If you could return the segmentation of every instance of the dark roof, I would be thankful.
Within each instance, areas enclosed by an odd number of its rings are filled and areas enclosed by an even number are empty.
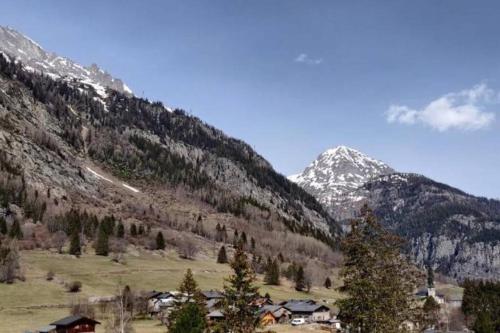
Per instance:
[[[72,315],[59,320],[50,324],[50,325],[61,326],[68,326],[80,321],[84,321],[91,322],[95,324],[100,324],[100,322],[94,320],[83,316],[77,315]]]
[[[154,298],[159,299],[167,299],[173,297],[174,297],[176,296],[169,292],[165,292],[161,293],[155,296]]]
[[[157,296],[163,293],[158,291],[153,290],[153,291],[148,292],[144,294],[144,297],[147,299],[155,298]]]
[[[210,290],[208,291],[202,291],[202,295],[207,299],[222,298],[224,298],[224,296],[221,292],[214,290]]]
[[[329,309],[328,307],[323,305],[319,304],[312,300],[289,300],[289,301],[281,305],[293,313],[311,313],[316,312],[320,310],[324,310],[328,311]]]

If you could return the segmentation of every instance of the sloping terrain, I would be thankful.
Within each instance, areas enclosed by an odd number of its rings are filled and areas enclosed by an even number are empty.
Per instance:
[[[368,204],[373,210],[383,225],[402,236],[408,241],[407,250],[419,265],[431,265],[440,272],[459,279],[470,278],[498,278],[500,274],[500,201],[474,197],[454,188],[419,175],[398,173],[385,164],[348,147],[341,146],[323,153],[300,174],[288,177],[314,195],[337,220],[342,223],[344,230],[348,230],[350,219],[355,218],[363,205]]]
[[[352,197],[359,198],[355,201],[346,199],[343,204],[352,215],[345,215],[344,224],[350,218],[354,218],[361,205],[366,203],[371,207],[384,225],[407,239],[408,250],[417,263],[424,265],[430,264],[440,272],[459,279],[468,278],[489,278],[497,279],[500,275],[500,201],[472,196],[450,186],[436,182],[421,175],[397,173],[379,177],[370,181],[351,193]]]

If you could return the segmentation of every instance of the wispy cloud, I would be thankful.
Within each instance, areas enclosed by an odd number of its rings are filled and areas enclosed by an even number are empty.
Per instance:
[[[320,58],[312,58],[307,55],[308,54],[302,53],[301,53],[293,60],[298,63],[303,63],[309,65],[318,65],[322,63],[324,59]]]
[[[391,105],[386,113],[386,118],[389,123],[398,123],[411,125],[421,123],[442,132],[450,129],[469,130],[478,130],[489,126],[495,119],[495,114],[484,110],[487,105],[498,104],[499,100],[499,95],[497,94],[485,84],[478,84],[471,89],[450,93],[431,101],[428,105],[421,109],[413,109],[405,105]]]

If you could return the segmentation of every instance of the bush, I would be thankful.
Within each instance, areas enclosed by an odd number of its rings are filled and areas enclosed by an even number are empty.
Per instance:
[[[76,293],[81,291],[82,285],[83,284],[79,281],[74,281],[72,282],[67,284],[66,287],[67,291],[72,293]]]
[[[47,281],[52,281],[54,279],[55,273],[51,270],[50,269],[47,273],[46,278]]]

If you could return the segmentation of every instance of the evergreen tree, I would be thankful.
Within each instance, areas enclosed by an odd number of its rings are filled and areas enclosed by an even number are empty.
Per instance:
[[[494,325],[490,316],[487,312],[481,312],[477,317],[474,323],[473,327],[473,331],[476,333],[495,333],[495,329]]]
[[[4,218],[2,217],[0,217],[0,234],[5,235],[6,235],[8,231],[7,226],[7,224]]]
[[[353,221],[351,225],[351,231],[344,240],[342,246],[345,258],[345,262],[341,272],[344,284],[338,289],[348,295],[344,299],[336,301],[339,308],[339,319],[352,327],[353,331],[362,333],[381,332],[401,332],[405,330],[404,321],[416,321],[420,315],[413,298],[413,291],[423,278],[417,269],[413,266],[401,255],[400,251],[403,244],[400,238],[385,231],[377,222],[371,210],[364,206],[361,212],[362,219]]]
[[[159,250],[164,250],[166,245],[165,246],[165,241],[163,235],[164,234],[160,231],[159,231],[156,238],[156,249]]]
[[[302,266],[299,266],[296,272],[294,282],[295,280],[295,289],[298,291],[304,291],[304,290],[306,287],[306,283],[304,270]]]
[[[169,333],[204,333],[206,329],[207,325],[204,312],[200,308],[196,303],[188,302],[183,304],[178,312],[176,313],[175,318],[168,330]]]
[[[194,297],[200,292],[198,286],[197,282],[195,280],[191,269],[187,269],[182,282],[181,283],[179,287],[179,291],[185,295],[188,299],[190,299]]]
[[[188,269],[185,274],[183,279],[179,287],[179,291],[181,292],[173,309],[169,316],[169,332],[203,332],[207,325],[205,304],[200,291],[192,273],[191,269]],[[187,301],[183,301],[181,297],[187,297]]]
[[[123,223],[120,221],[117,228],[117,237],[120,238],[124,238],[125,234],[125,229]]]
[[[265,270],[264,282],[269,285],[279,285],[280,283],[280,276],[279,265],[277,261],[278,260],[272,260],[268,258]]]
[[[251,250],[254,251],[255,251],[256,245],[255,239],[252,237],[251,238]]]
[[[9,232],[9,237],[13,239],[21,239],[23,238],[23,234],[21,229],[20,224],[18,220],[14,220]]]
[[[432,268],[429,263],[427,270],[427,284],[429,288],[433,288],[434,286],[434,273]]]
[[[325,288],[330,289],[332,285],[331,279],[328,276],[325,280],[324,285]]]
[[[70,246],[69,253],[72,255],[79,256],[81,255],[81,251],[80,236],[77,230],[74,230],[71,236],[70,242]]]
[[[108,235],[106,232],[105,228],[102,223],[101,223],[99,227],[97,241],[95,251],[96,251],[96,255],[107,256],[109,253],[109,242]]]
[[[143,225],[141,225],[143,224],[139,225],[138,232],[139,235],[143,235],[145,234],[145,230]]]
[[[225,246],[221,246],[221,247],[218,253],[217,259],[217,263],[224,264],[228,262]]]
[[[137,227],[135,223],[133,223],[130,228],[130,233],[132,237],[136,237],[137,235]]]
[[[258,297],[258,288],[254,286],[255,275],[248,262],[247,257],[240,245],[237,249],[231,262],[231,266],[233,273],[226,281],[224,288],[225,299],[224,300],[224,322],[223,324],[225,331],[236,333],[249,333],[254,332],[258,324],[258,319],[255,315],[255,309],[249,304]]]
[[[425,327],[430,327],[430,328],[434,327],[438,325],[439,317],[440,306],[432,296],[428,296],[425,301],[423,307],[423,323]]]

